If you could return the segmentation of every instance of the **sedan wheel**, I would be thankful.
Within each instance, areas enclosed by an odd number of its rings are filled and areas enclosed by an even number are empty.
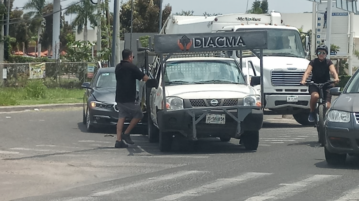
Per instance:
[[[90,118],[89,109],[87,109],[86,116],[86,128],[88,132],[93,132],[94,130],[93,126],[91,124]]]

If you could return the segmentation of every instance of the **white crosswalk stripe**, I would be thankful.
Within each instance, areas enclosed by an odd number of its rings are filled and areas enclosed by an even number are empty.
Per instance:
[[[210,179],[208,176],[215,175],[208,171],[188,170],[190,171],[180,171],[152,177],[128,183],[122,183],[118,186],[100,190],[96,192],[76,197],[69,197],[55,200],[58,201],[77,201],[88,200],[90,201],[105,200],[115,197],[118,195],[124,196],[128,199],[143,199],[148,193],[152,196],[151,198],[147,197],[146,200],[159,201],[189,200],[215,193],[216,194],[226,189],[236,187],[240,185],[245,186],[247,183],[252,182],[260,183],[264,179],[269,179],[270,176],[275,177],[276,173],[256,172],[246,172],[233,176],[227,176],[223,178]],[[271,183],[270,187],[266,189],[266,186],[253,190],[253,192],[262,192],[260,193],[256,193],[242,196],[241,200],[250,201],[286,200],[305,191],[309,191],[315,187],[320,186],[324,186],[330,181],[338,179],[342,177],[342,175],[328,175],[316,174],[314,175],[305,175],[291,181],[281,181],[282,183],[277,184],[278,187],[273,188]],[[172,183],[170,181],[178,182],[187,180],[189,178],[207,178],[208,181],[193,186],[189,185],[180,191],[162,193],[164,184]],[[359,199],[359,185],[353,189],[344,192],[340,198],[332,199],[334,201],[351,201]],[[135,197],[129,197],[131,193],[126,191],[133,189],[145,188],[148,186],[157,187],[157,190],[151,189],[151,192],[147,191],[139,192],[136,193]],[[257,187],[253,186],[252,189]]]
[[[351,190],[344,193],[343,192],[343,196],[336,200],[334,201],[355,201],[359,200],[359,186],[355,187],[357,188]]]
[[[144,186],[155,183],[155,182],[159,182],[167,180],[172,180],[180,177],[184,177],[189,176],[194,174],[203,173],[208,173],[205,171],[181,171],[181,172],[166,174],[168,175],[162,175],[162,176],[150,178],[146,180],[142,181],[142,180],[132,184],[127,185],[114,188],[109,190],[97,192],[90,196],[96,197],[111,194],[129,189],[135,188],[140,186]]]
[[[208,193],[212,193],[222,189],[228,187],[236,185],[252,180],[260,178],[266,176],[271,175],[271,173],[264,173],[251,172],[232,178],[218,179],[215,181],[199,187],[189,190],[176,194],[169,195],[162,198],[155,200],[158,201],[168,201],[177,200],[184,197],[191,197],[200,196]]]
[[[340,177],[340,175],[315,175],[303,180],[301,180],[301,181],[289,184],[280,184],[282,187],[277,188],[265,193],[246,199],[246,201],[257,201],[285,199],[294,195],[302,192],[310,188]]]

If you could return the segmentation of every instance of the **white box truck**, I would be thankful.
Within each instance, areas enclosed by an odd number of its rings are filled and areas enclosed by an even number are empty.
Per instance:
[[[310,125],[307,119],[309,112],[309,106],[310,96],[308,91],[308,87],[300,85],[301,79],[309,63],[308,57],[309,53],[304,50],[300,34],[297,28],[287,25],[283,25],[280,13],[272,12],[269,14],[228,14],[216,16],[180,16],[172,15],[166,21],[160,34],[180,34],[203,33],[233,32],[246,30],[250,31],[257,30],[263,30],[267,31],[268,49],[263,50],[263,62],[264,66],[263,75],[260,75],[260,60],[254,55],[259,53],[259,51],[253,50],[243,51],[241,56],[239,51],[234,51],[226,52],[226,56],[234,58],[240,63],[242,60],[243,72],[245,75],[248,69],[252,70],[249,75],[264,76],[264,86],[263,90],[264,94],[265,114],[291,114],[297,122],[303,125]],[[211,47],[215,45],[207,41],[207,44],[203,44],[204,46]],[[256,86],[257,90],[261,90],[260,86]],[[306,44],[310,43],[306,39]]]

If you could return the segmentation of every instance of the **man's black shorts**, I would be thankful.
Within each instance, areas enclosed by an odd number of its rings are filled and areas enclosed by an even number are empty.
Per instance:
[[[327,102],[331,102],[331,97],[332,99],[331,93],[330,95],[329,91],[333,86],[330,85],[323,88],[324,95],[323,93],[324,97],[322,98],[327,100]],[[319,95],[319,91],[318,87],[311,85],[308,87],[309,93],[310,94],[314,93],[312,92],[317,92]]]

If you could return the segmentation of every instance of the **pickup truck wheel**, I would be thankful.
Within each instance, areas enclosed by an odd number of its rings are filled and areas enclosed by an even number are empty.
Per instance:
[[[346,160],[347,154],[342,154],[330,153],[327,149],[326,147],[325,150],[324,148],[326,161],[329,165],[337,165],[344,164]]]
[[[164,132],[160,131],[159,134],[159,148],[161,152],[167,152],[171,150],[172,145],[172,141],[173,137],[172,133],[168,132]]]
[[[231,138],[232,137],[220,137],[220,140],[223,142],[229,142]]]
[[[297,122],[298,123],[304,126],[314,125],[314,123],[308,121],[309,112],[300,112],[302,113],[293,114],[293,117]]]
[[[241,144],[243,144],[246,150],[257,150],[259,142],[259,131],[246,131],[243,135],[241,139]]]

